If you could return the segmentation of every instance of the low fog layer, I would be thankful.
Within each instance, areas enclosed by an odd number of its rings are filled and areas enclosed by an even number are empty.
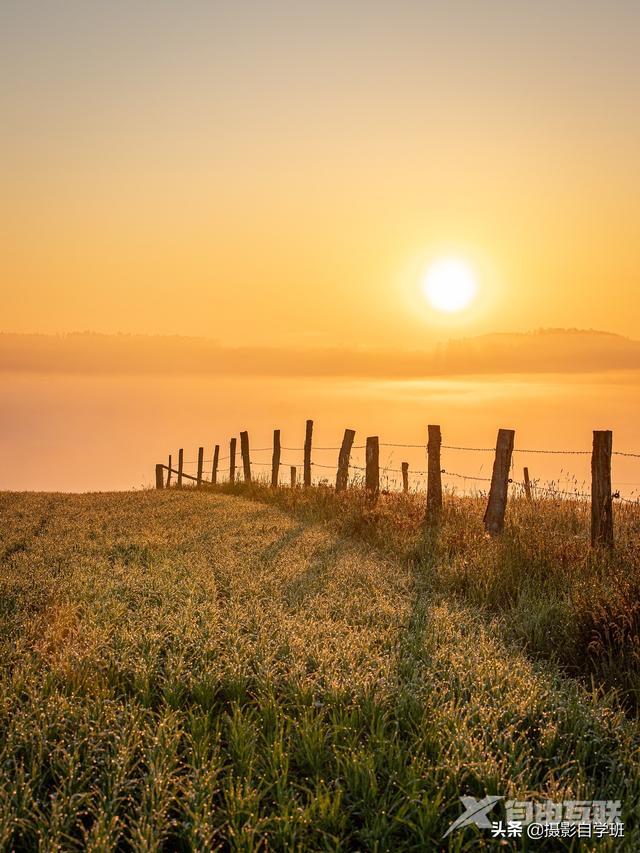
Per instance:
[[[0,369],[6,371],[84,374],[155,374],[324,376],[378,378],[426,378],[434,376],[485,375],[512,373],[580,373],[640,369],[640,341],[604,332],[558,329],[518,334],[498,334],[455,340],[420,351],[365,350],[356,347],[303,349],[255,347],[229,348],[209,339],[174,336],[108,335],[81,333],[61,335],[0,334]]]

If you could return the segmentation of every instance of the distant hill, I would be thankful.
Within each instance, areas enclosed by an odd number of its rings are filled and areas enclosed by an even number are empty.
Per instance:
[[[541,329],[530,333],[510,334],[494,334],[451,341],[435,350],[435,372],[452,373],[464,373],[470,370],[474,373],[533,372],[594,372],[606,370],[640,369],[640,342],[615,334],[592,330],[566,329]]]
[[[225,347],[213,340],[177,336],[105,335],[86,332],[55,335],[0,333],[0,371],[87,374],[228,374],[306,376],[353,376],[388,378],[425,378],[431,376],[521,373],[574,373],[640,369],[640,342],[623,336],[592,330],[564,329],[544,329],[526,333],[493,334],[454,340],[425,351],[369,350],[354,347],[314,348]]]

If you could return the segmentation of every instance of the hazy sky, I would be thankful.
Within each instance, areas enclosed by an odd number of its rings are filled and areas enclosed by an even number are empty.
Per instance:
[[[207,335],[226,343],[419,346],[450,335],[551,326],[597,327],[638,337],[640,245],[640,3],[629,0],[509,0],[354,2],[96,2],[4,0],[0,7],[0,103],[3,118],[0,208],[1,330],[47,332],[84,330]],[[477,305],[452,323],[427,311],[418,293],[419,271],[430,258],[453,253],[467,257],[481,276]]]

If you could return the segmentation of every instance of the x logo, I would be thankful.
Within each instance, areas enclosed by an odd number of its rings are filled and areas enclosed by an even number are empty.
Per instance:
[[[491,822],[487,816],[487,814],[499,800],[501,800],[505,797],[488,795],[481,799],[467,796],[459,798],[463,804],[466,810],[449,828],[443,837],[446,837],[454,830],[461,827],[472,824],[482,828],[491,828]]]

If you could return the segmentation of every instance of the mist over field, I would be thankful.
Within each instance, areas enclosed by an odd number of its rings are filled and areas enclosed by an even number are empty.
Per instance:
[[[5,461],[1,485],[13,489],[102,490],[137,487],[151,483],[154,464],[184,446],[189,463],[203,444],[207,460],[217,442],[224,453],[230,437],[247,428],[253,448],[269,448],[274,428],[281,428],[284,447],[301,448],[305,419],[315,420],[314,445],[336,448],[346,427],[356,429],[356,446],[368,435],[379,435],[381,441],[424,445],[427,423],[441,423],[444,444],[492,448],[498,426],[516,428],[516,448],[590,449],[592,429],[614,429],[614,449],[638,451],[640,440],[629,408],[639,381],[638,343],[619,336],[584,332],[555,331],[528,335],[493,336],[451,343],[435,352],[417,354],[352,352],[346,360],[338,350],[301,352],[221,348],[212,341],[150,336],[0,336],[0,385],[6,405],[0,448]],[[589,456],[516,456],[515,465],[529,465],[533,477],[571,484],[589,481]],[[490,476],[492,453],[451,453],[442,457],[446,471],[473,476]],[[640,491],[640,465],[636,459],[614,458],[614,485],[631,498]],[[412,471],[425,470],[424,452],[419,449],[383,449],[381,464],[396,470],[406,460]],[[270,452],[252,453],[256,475],[267,471]],[[314,451],[314,462],[333,467],[337,451]],[[473,487],[473,482],[445,476],[445,482],[463,491]],[[284,453],[283,462],[300,463],[300,452]],[[333,479],[333,470],[317,468],[313,475]],[[353,464],[362,465],[362,451],[353,451]],[[412,485],[423,485],[424,477],[411,474]],[[505,376],[499,369],[507,364],[514,370]],[[398,475],[388,474],[391,488]]]
[[[76,374],[153,374],[321,376],[410,379],[437,376],[488,375],[515,373],[585,373],[640,369],[640,342],[620,335],[592,330],[564,329],[548,329],[525,333],[504,333],[454,339],[436,344],[426,340],[422,350],[352,346],[316,347],[222,345],[213,339],[180,336],[142,335],[104,335],[86,332],[58,335],[0,333],[0,370]]]

